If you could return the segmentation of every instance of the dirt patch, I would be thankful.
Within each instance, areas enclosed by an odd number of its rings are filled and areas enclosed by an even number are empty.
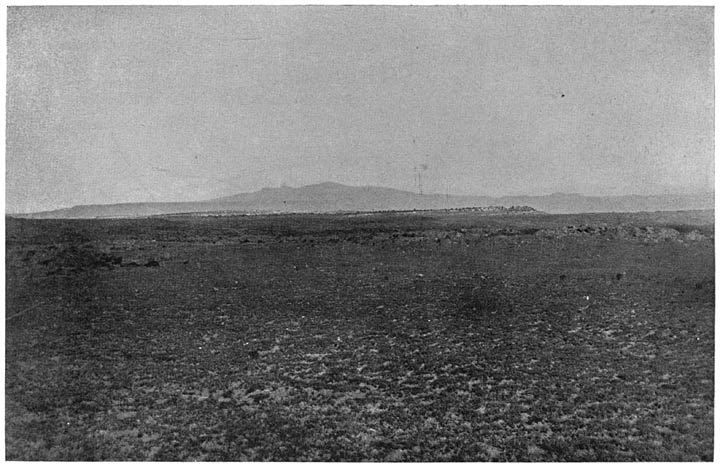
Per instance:
[[[45,258],[38,260],[38,264],[48,267],[48,273],[57,273],[65,271],[71,271],[75,272],[83,270],[88,270],[98,268],[112,268],[122,264],[122,257],[105,253],[98,250],[93,244],[81,244],[79,245],[71,244],[62,246],[49,250],[45,250]]]

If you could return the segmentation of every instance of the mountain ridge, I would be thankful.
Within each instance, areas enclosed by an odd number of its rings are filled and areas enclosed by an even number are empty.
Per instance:
[[[580,194],[556,193],[538,196],[503,196],[499,197],[462,195],[420,194],[393,188],[370,186],[349,186],[333,182],[324,182],[295,188],[287,186],[275,188],[263,188],[257,191],[226,196],[204,201],[174,202],[147,202],[81,205],[49,211],[24,214],[7,214],[14,217],[35,218],[107,218],[142,217],[160,215],[222,212],[227,213],[293,213],[314,212],[321,213],[351,211],[423,210],[472,207],[503,206],[528,206],[547,213],[624,212],[714,209],[714,193],[601,196],[587,196]]]

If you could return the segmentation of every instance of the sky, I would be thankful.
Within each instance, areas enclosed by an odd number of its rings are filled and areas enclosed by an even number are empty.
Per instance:
[[[328,181],[358,186],[370,185],[444,194],[507,195],[570,192],[592,195],[684,193],[714,190],[714,117],[713,12],[712,7],[575,7],[403,6],[43,7],[9,7],[7,16],[6,213],[31,212],[85,204],[198,200],[286,185],[295,187]]]

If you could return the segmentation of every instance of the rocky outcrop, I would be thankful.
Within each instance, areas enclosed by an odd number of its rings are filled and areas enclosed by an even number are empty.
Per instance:
[[[688,241],[701,241],[714,239],[714,234],[705,234],[695,229],[686,232],[682,232],[670,227],[654,226],[646,226],[622,225],[610,227],[601,223],[600,225],[570,225],[563,228],[549,229],[542,229],[537,231],[536,235],[549,238],[555,238],[571,236],[579,236],[602,235],[620,239],[635,240],[650,242],[671,241],[683,242]]]

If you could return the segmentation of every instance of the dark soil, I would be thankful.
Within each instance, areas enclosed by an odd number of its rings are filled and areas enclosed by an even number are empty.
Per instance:
[[[419,214],[323,215],[63,221],[6,219],[6,460],[321,461],[709,461],[713,460],[714,329],[714,255],[712,213],[602,214],[578,216],[425,213]]]

